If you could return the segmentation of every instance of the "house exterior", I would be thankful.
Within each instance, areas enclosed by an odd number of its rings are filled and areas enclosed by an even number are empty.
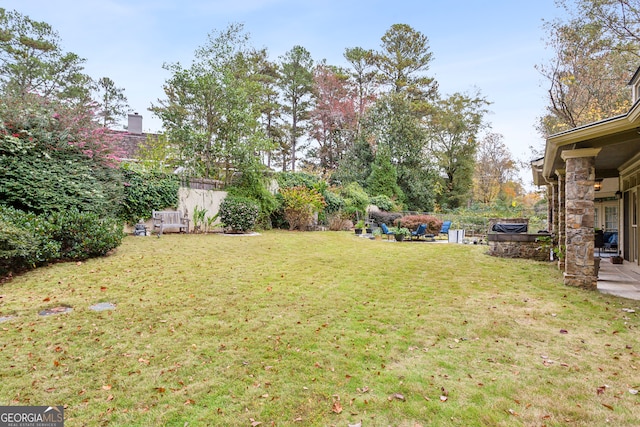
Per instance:
[[[531,163],[534,185],[545,186],[547,190],[549,227],[555,238],[555,244],[564,250],[564,281],[566,285],[576,286],[596,290],[597,280],[594,255],[596,229],[601,229],[617,235],[617,248],[613,246],[626,261],[637,265],[640,241],[640,231],[638,227],[638,217],[640,189],[640,67],[630,81],[634,103],[627,113],[606,119],[553,135],[547,138],[544,157]]]
[[[132,114],[128,114],[128,123],[126,131],[111,131],[121,137],[120,146],[122,154],[122,158],[127,160],[136,159],[140,148],[146,144],[148,138],[158,138],[158,134],[152,133],[144,133],[142,129],[142,123],[143,117],[137,113]]]

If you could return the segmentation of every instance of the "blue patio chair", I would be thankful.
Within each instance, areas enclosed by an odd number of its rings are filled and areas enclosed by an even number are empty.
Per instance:
[[[452,221],[448,220],[447,220],[443,222],[440,232],[438,233],[441,234],[448,234],[449,228],[451,227]]]
[[[433,234],[428,234],[427,232],[427,228],[426,224],[420,224],[420,225],[417,230],[411,232],[411,240],[415,239],[413,238],[415,237],[418,241],[422,236],[426,240],[430,239],[431,240],[435,240]]]
[[[616,232],[611,232],[604,243],[605,252],[608,250],[616,250],[618,247],[618,233]]]
[[[383,234],[387,236],[387,238],[388,240],[390,236],[394,236],[395,234],[394,232],[390,231],[385,223],[383,223],[381,224],[382,234]]]

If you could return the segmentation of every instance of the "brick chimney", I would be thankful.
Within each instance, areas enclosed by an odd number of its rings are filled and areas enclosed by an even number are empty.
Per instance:
[[[129,114],[128,117],[128,127],[127,129],[129,133],[134,134],[142,134],[142,116],[137,113],[133,113],[135,114]]]

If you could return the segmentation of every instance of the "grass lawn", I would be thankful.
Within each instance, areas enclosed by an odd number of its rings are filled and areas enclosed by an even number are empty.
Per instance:
[[[363,426],[640,426],[640,374],[640,340],[637,302],[563,286],[561,273],[552,264],[489,257],[484,246],[365,240],[345,232],[292,233],[272,231],[259,236],[179,235],[127,239],[112,256],[80,263],[58,264],[26,273],[0,286],[0,317],[12,317],[0,324],[0,405],[65,405],[65,426],[346,426],[359,423]],[[40,317],[41,310],[64,306],[73,307],[71,312]],[[116,304],[115,310],[94,312],[89,307],[102,301]]]

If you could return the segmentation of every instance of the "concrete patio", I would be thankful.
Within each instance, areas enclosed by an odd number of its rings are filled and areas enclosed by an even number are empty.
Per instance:
[[[609,257],[602,253],[601,257],[600,268],[597,281],[597,289],[602,293],[610,294],[629,299],[640,300],[640,267],[627,262],[626,261],[622,264],[612,264]]]

